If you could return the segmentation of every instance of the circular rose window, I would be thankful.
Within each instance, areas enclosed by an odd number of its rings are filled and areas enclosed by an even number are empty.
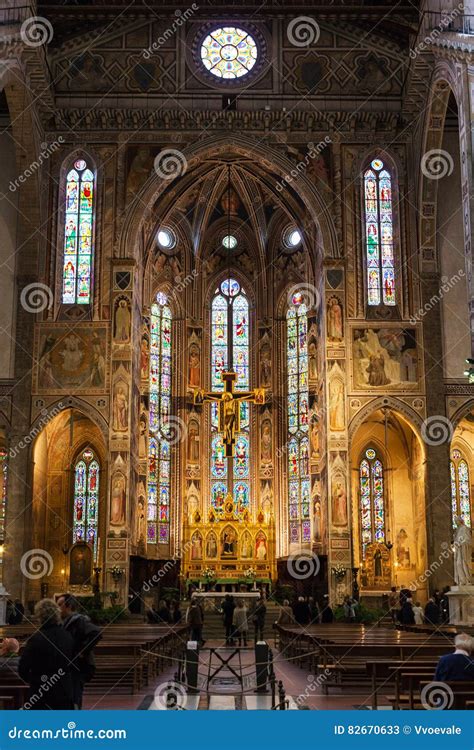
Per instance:
[[[203,40],[200,53],[202,62],[205,67],[210,73],[218,78],[234,79],[242,77],[249,73],[255,65],[258,55],[258,50],[256,42],[250,34],[242,29],[234,27],[223,27],[212,30]]]

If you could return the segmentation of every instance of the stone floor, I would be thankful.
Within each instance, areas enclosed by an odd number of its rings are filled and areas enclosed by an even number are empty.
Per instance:
[[[114,694],[112,689],[107,695],[85,695],[84,709],[96,710],[113,709],[131,709],[165,710],[169,699],[180,708],[187,710],[253,710],[270,708],[271,700],[269,695],[255,695],[255,660],[253,647],[241,651],[241,657],[243,680],[243,690],[240,689],[239,682],[231,672],[223,669],[212,679],[209,696],[203,689],[199,695],[188,695],[183,687],[176,684],[174,679],[175,665],[162,672],[154,682],[135,695],[126,695]],[[323,695],[321,688],[314,683],[314,676],[288,661],[275,650],[274,655],[274,667],[277,681],[282,680],[291,709],[307,709],[311,710],[334,709],[356,709],[369,710],[371,701],[369,689],[365,692],[339,692],[333,688],[328,695]],[[209,666],[210,648],[217,648],[225,659],[232,649],[228,648],[219,640],[208,640],[200,654],[199,679],[198,684],[204,689]],[[381,710],[391,709],[388,702],[381,697],[379,701]],[[214,655],[211,667],[218,667],[219,661]],[[169,685],[173,687],[170,694]],[[237,663],[234,658],[232,665]]]

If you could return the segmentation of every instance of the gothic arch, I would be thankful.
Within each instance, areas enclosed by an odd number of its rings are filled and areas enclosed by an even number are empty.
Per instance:
[[[159,199],[166,193],[166,203],[160,212],[163,221],[168,214],[176,200],[196,177],[192,172],[197,171],[206,158],[228,158],[229,154],[236,156],[251,157],[254,161],[256,171],[260,172],[261,179],[274,194],[280,204],[281,200],[275,186],[278,179],[284,179],[294,167],[293,163],[286,157],[267,145],[264,152],[252,139],[233,135],[231,143],[227,136],[215,137],[182,150],[185,167],[179,180],[175,186],[168,180],[160,180],[153,174],[147,181],[128,209],[122,229],[117,251],[117,257],[128,258],[132,253],[136,258],[140,244],[140,230],[149,217]],[[339,257],[341,253],[337,239],[336,230],[328,209],[325,205],[318,191],[304,175],[299,174],[295,181],[296,189],[288,188],[288,203],[294,206],[296,214],[300,214],[302,219],[307,211],[315,226],[319,228],[321,233],[319,244],[327,257]]]
[[[420,415],[412,408],[402,401],[396,398],[387,396],[381,396],[365,404],[350,421],[348,429],[349,439],[350,443],[358,429],[371,413],[384,408],[388,408],[399,414],[412,429],[422,443],[421,432],[423,421]]]
[[[93,422],[99,429],[104,440],[104,444],[107,444],[109,433],[109,427],[107,422],[100,412],[90,403],[74,396],[69,396],[65,399],[61,398],[56,401],[49,404],[46,408],[48,414],[55,412],[53,419],[63,412],[69,409],[78,411]],[[45,418],[45,414],[39,413],[31,424],[30,432],[39,431],[45,426],[44,422]]]
[[[450,419],[453,429],[455,429],[464,418],[469,414],[474,413],[474,399],[471,399],[458,408],[453,414]]]

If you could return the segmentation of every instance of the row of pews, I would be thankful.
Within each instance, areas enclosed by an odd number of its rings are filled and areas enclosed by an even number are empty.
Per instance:
[[[421,709],[425,707],[422,697],[430,691],[429,685],[433,682],[436,666],[441,655],[452,653],[455,629],[448,626],[441,631],[430,626],[420,626],[420,630],[399,630],[353,624],[335,623],[328,625],[312,625],[304,627],[293,625],[276,625],[278,648],[282,656],[315,674],[323,694],[328,695],[330,689],[348,692],[361,689],[368,697],[366,706],[377,710],[382,695],[396,709]],[[469,708],[474,698],[474,682],[458,682],[448,684],[449,708]]]
[[[110,692],[132,694],[137,693],[153,681],[163,669],[176,665],[178,671],[179,660],[183,660],[188,629],[185,624],[172,626],[136,623],[130,624],[118,623],[104,627],[102,639],[95,648],[96,674],[92,681],[86,685],[85,696],[89,695],[106,694]],[[20,709],[27,699],[28,687],[13,670],[7,667],[0,674],[0,709]],[[16,638],[22,646],[35,629],[31,624],[0,627],[0,638],[9,637]]]

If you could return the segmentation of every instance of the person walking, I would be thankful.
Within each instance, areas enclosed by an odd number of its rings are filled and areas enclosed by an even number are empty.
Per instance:
[[[238,639],[238,645],[241,646],[243,640],[243,646],[247,647],[248,623],[248,610],[243,599],[239,599],[233,615],[234,629],[234,634]]]
[[[77,711],[82,708],[83,693],[85,685],[93,679],[96,670],[93,650],[102,637],[102,630],[91,622],[89,617],[79,612],[79,601],[71,594],[67,593],[58,597],[57,603],[59,607],[64,629],[71,634],[74,644],[74,656],[72,672],[74,695],[74,704]]]
[[[222,604],[221,608],[223,615],[223,622],[225,630],[226,645],[232,645],[233,641],[233,619],[235,607],[234,599],[230,594],[226,594],[224,601]]]
[[[264,640],[264,632],[266,613],[266,607],[264,598],[260,596],[255,605],[252,611],[252,621],[254,626],[255,638],[255,642]]]
[[[202,636],[203,621],[201,609],[198,604],[197,599],[193,597],[191,600],[189,607],[186,614],[186,622],[190,629],[190,640],[197,642],[198,646],[205,645]]]
[[[36,604],[34,614],[40,627],[28,640],[19,660],[18,673],[21,678],[30,685],[28,697],[25,707],[37,710],[74,710],[74,690],[72,672],[75,650],[73,637],[61,624],[61,611],[53,599],[43,599]]]

